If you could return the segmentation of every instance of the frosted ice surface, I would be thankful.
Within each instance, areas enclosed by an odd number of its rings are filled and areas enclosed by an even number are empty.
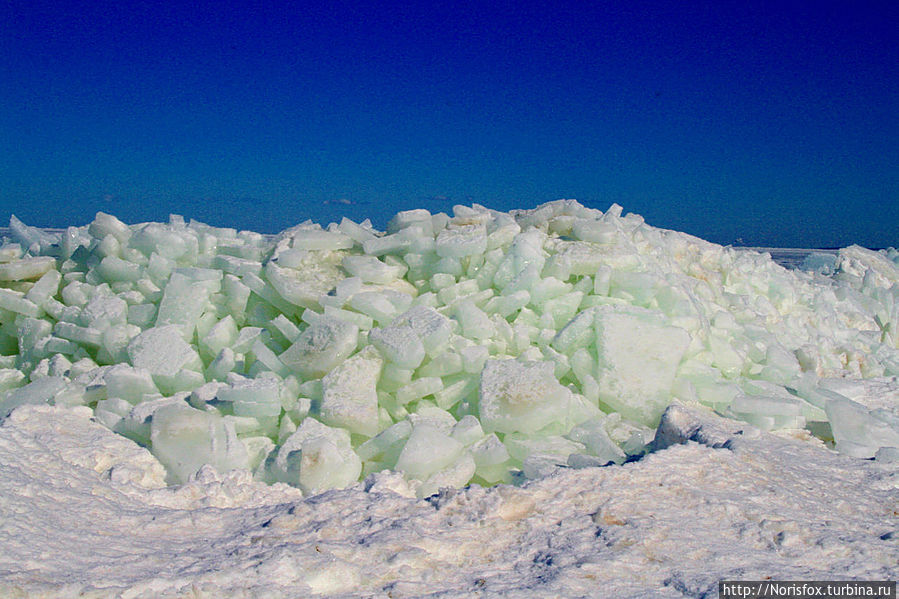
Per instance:
[[[277,480],[297,485],[306,493],[311,493],[317,490],[344,487],[356,481],[361,470],[361,461],[352,449],[350,443],[350,435],[346,430],[327,426],[312,418],[306,418],[295,432],[280,446],[270,467],[271,472]]]
[[[506,433],[517,432],[534,433],[553,422],[568,411],[571,392],[560,384],[554,376],[552,364],[545,362],[520,362],[516,360],[498,360],[492,359],[487,361],[481,376],[479,392],[479,417],[485,431]]]
[[[607,405],[624,416],[649,426],[654,426],[667,404],[678,366],[690,342],[690,335],[683,329],[662,324],[661,319],[651,312],[633,308],[623,310],[604,305],[594,312],[594,324],[596,331],[597,377],[600,399]]]
[[[328,317],[323,317],[308,327],[286,351],[280,355],[281,362],[305,377],[317,378],[323,376],[354,351],[357,343],[358,327],[354,324]]]
[[[237,437],[232,425],[221,417],[183,405],[172,404],[154,411],[151,426],[151,439],[154,454],[164,465],[177,482],[185,482],[205,464],[210,464],[222,473],[235,468],[245,468],[247,464],[247,455],[245,447]]]
[[[383,363],[381,355],[370,346],[360,352],[339,364],[322,379],[322,402],[320,410],[322,419],[330,425],[345,428],[351,432],[371,437],[380,431],[378,398],[376,387]]]
[[[410,323],[406,325],[372,329],[369,334],[369,339],[372,344],[379,349],[386,358],[401,368],[415,369],[424,361],[425,353],[425,348],[421,339]]]
[[[395,326],[409,326],[422,343],[426,352],[431,355],[437,355],[449,341],[452,330],[450,320],[430,307],[420,305],[409,309],[398,317],[395,322]]]
[[[182,338],[182,329],[174,324],[160,327],[154,327],[146,330],[134,338],[128,346],[128,353],[135,367],[145,369],[153,375],[173,376],[183,369],[196,369],[201,367],[202,363],[196,351]]]

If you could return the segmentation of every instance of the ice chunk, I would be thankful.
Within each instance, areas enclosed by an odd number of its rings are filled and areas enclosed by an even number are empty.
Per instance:
[[[374,233],[368,228],[361,226],[353,221],[343,217],[338,227],[338,230],[358,243],[362,243],[367,240],[375,237]]]
[[[421,340],[411,326],[392,326],[372,329],[369,334],[369,340],[382,354],[386,358],[401,368],[412,369],[417,368],[422,362],[425,356],[425,348]]]
[[[132,234],[129,226],[113,215],[101,212],[97,212],[94,219],[88,227],[88,233],[92,236],[98,239],[102,239],[108,236],[112,236],[120,242],[125,243],[128,241]]]
[[[4,392],[21,386],[26,376],[19,370],[14,368],[0,368],[0,392]]]
[[[453,462],[462,453],[463,445],[436,427],[428,424],[417,424],[413,429],[400,454],[396,464],[396,469],[404,473],[409,477],[423,480],[433,473],[444,468]]]
[[[27,316],[38,317],[41,313],[41,309],[34,303],[24,297],[24,294],[11,289],[0,288],[0,308]]]
[[[412,245],[413,239],[400,233],[380,237],[376,237],[363,241],[363,250],[367,255],[374,256],[379,256],[398,252]]]
[[[115,256],[105,256],[97,267],[97,272],[105,281],[114,282],[112,281],[133,282],[139,280],[142,275],[140,266],[134,263],[127,261]]]
[[[305,229],[296,231],[292,235],[292,247],[295,248],[309,250],[331,250],[348,249],[352,248],[354,244],[353,239],[343,233],[327,231],[319,229]]]
[[[172,274],[168,284],[165,288],[163,296],[158,308],[156,326],[177,325],[182,332],[184,340],[189,340],[193,337],[196,325],[206,305],[210,292],[209,287],[202,282],[196,282],[182,273],[177,271]]]
[[[151,439],[153,453],[166,467],[171,477],[177,482],[185,482],[205,464],[209,464],[222,473],[232,469],[248,467],[248,456],[244,446],[237,437],[232,424],[218,416],[211,413],[197,410],[185,404],[171,404],[160,408],[154,412],[151,424]]]
[[[24,223],[12,214],[9,221],[9,226],[11,230],[13,239],[25,248],[48,249],[59,242],[59,236],[41,230],[35,227],[29,226]]]
[[[438,492],[443,488],[459,488],[466,484],[476,472],[477,466],[470,452],[464,451],[454,462],[429,476],[416,490],[416,497],[421,498],[430,496]]]
[[[825,405],[825,410],[829,419],[838,450],[843,451],[843,446],[853,447],[851,454],[857,457],[869,458],[874,456],[880,447],[890,447],[899,448],[899,427],[874,415],[875,411],[870,411],[860,404],[849,399],[832,399]]]
[[[217,395],[219,400],[233,404],[233,413],[237,416],[245,416],[257,418],[271,418],[279,416],[281,412],[280,389],[277,380],[270,377],[238,380],[229,386],[218,390]]]
[[[411,433],[413,426],[409,420],[401,420],[382,431],[372,438],[361,444],[356,451],[360,458],[366,461],[378,459],[383,462],[387,462],[392,466],[395,462],[404,443]]]
[[[474,415],[469,414],[460,419],[453,427],[451,433],[451,437],[460,442],[464,446],[469,446],[484,437],[484,433],[479,421]]]
[[[637,308],[617,309],[610,306],[600,306],[595,310],[596,348],[598,362],[597,375],[600,400],[627,418],[651,427],[656,426],[661,415],[671,398],[671,390],[677,367],[691,341],[689,333],[681,328],[661,324],[653,312]]]
[[[374,256],[345,256],[342,263],[344,269],[353,276],[358,277],[362,281],[366,283],[387,284],[405,274],[407,267],[395,264],[389,265]]]
[[[337,266],[329,262],[320,260],[308,255],[296,268],[283,268],[274,261],[267,263],[264,271],[268,281],[281,297],[291,304],[305,308],[318,308],[318,298],[325,294],[337,284],[342,277]]]
[[[1,264],[0,265],[0,281],[19,281],[24,280],[37,279],[53,269],[56,265],[56,258],[45,256],[39,256],[37,257],[29,257]]]
[[[432,308],[418,304],[397,317],[393,324],[395,326],[409,326],[421,341],[427,355],[436,356],[441,352],[448,342],[452,331],[450,320]]]
[[[496,326],[485,312],[476,306],[473,302],[466,300],[457,305],[456,311],[456,315],[461,325],[463,335],[468,338],[480,340],[490,338],[496,335]]]
[[[107,388],[107,396],[123,399],[133,404],[141,402],[145,396],[157,394],[158,390],[152,379],[151,374],[147,369],[133,367],[127,364],[116,364],[106,372],[104,377]]]
[[[437,393],[443,389],[443,382],[439,377],[425,376],[416,379],[400,388],[396,394],[396,399],[399,404],[406,404],[417,400],[423,397]]]
[[[486,227],[481,224],[471,224],[469,225],[452,225],[439,233],[436,239],[436,251],[439,256],[444,257],[460,258],[485,253],[487,248],[487,240]]]
[[[421,208],[397,212],[388,222],[386,230],[390,233],[395,233],[414,225],[425,226],[427,231],[431,229],[432,216],[429,211]]]
[[[612,462],[621,463],[625,461],[626,455],[609,436],[602,419],[591,419],[576,426],[565,436],[570,439],[583,444],[588,454],[599,459],[602,465]]]
[[[491,359],[487,361],[481,376],[479,394],[479,412],[481,423],[485,431],[534,433],[551,423],[565,418],[568,411],[571,392],[554,378],[554,363],[546,362]]]
[[[805,424],[805,419],[802,415],[802,404],[801,400],[784,397],[739,394],[733,400],[730,406],[730,411],[739,418],[764,430],[772,430],[782,428],[802,428]]]
[[[537,455],[549,457],[557,464],[566,464],[569,455],[584,452],[585,446],[581,443],[556,435],[532,438],[520,433],[512,433],[505,436],[504,443],[512,457],[523,462],[530,456]]]
[[[354,294],[350,299],[349,304],[352,308],[369,316],[382,325],[387,325],[395,318],[398,312],[396,307],[388,298],[384,293],[369,291]]]
[[[594,328],[595,314],[595,309],[583,310],[578,314],[559,331],[552,340],[552,347],[563,354],[570,356],[578,349],[589,345],[594,339],[595,332]]]
[[[92,297],[83,308],[80,316],[81,324],[87,327],[92,327],[101,331],[106,329],[113,325],[117,325],[126,324],[128,309],[126,302],[118,297],[114,296],[106,296],[98,294]]]
[[[491,433],[476,443],[471,448],[471,453],[476,465],[476,474],[488,483],[495,483],[507,478],[511,457],[507,449],[495,434]]]
[[[312,493],[316,491],[331,488],[343,488],[357,480],[361,471],[361,461],[350,446],[350,435],[346,430],[333,428],[307,417],[296,431],[281,446],[272,465],[272,472],[278,480],[300,486],[304,493]]]
[[[209,329],[205,336],[200,340],[200,348],[212,356],[217,355],[221,350],[234,344],[238,336],[238,328],[231,314],[228,314]]]
[[[63,377],[47,376],[36,380],[24,386],[10,390],[0,394],[0,419],[4,419],[17,407],[27,404],[39,404],[48,403],[52,398],[66,387],[66,381]]]
[[[102,331],[91,327],[83,327],[67,322],[57,322],[54,326],[54,334],[60,338],[69,340],[83,345],[87,345],[93,347],[99,347],[102,343]]]
[[[351,354],[356,348],[358,337],[358,328],[355,324],[324,316],[303,331],[294,344],[280,355],[281,362],[302,376],[308,378],[318,378],[323,376]]]
[[[174,377],[182,370],[189,370],[200,371],[202,367],[202,361],[191,345],[184,341],[181,328],[173,325],[161,327],[154,327],[143,332],[132,339],[127,348],[133,367],[147,369],[153,376],[156,384],[169,390],[174,383]]]
[[[62,277],[58,270],[50,270],[42,276],[26,294],[24,298],[40,306],[42,306],[57,293]]]
[[[378,433],[380,428],[378,400],[376,387],[383,363],[381,356],[373,347],[368,346],[355,355],[342,362],[322,379],[322,401],[320,411],[322,420],[330,425],[347,429],[351,432],[371,437]]]
[[[433,376],[442,377],[457,374],[463,371],[463,361],[461,355],[453,351],[446,351],[431,359],[418,370],[419,376]]]

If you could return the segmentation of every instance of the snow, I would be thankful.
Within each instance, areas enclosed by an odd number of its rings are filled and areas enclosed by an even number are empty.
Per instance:
[[[0,596],[83,597],[294,597],[298,596],[395,597],[497,595],[528,596],[715,597],[718,579],[895,579],[899,560],[899,478],[896,467],[834,454],[800,431],[773,435],[695,408],[670,408],[660,426],[656,450],[640,461],[600,468],[558,468],[547,478],[522,485],[450,490],[420,501],[399,474],[381,473],[351,487],[302,498],[299,490],[285,485],[264,485],[238,470],[222,476],[207,468],[184,486],[165,486],[165,471],[149,452],[92,421],[87,408],[28,406],[15,411],[0,431]]]

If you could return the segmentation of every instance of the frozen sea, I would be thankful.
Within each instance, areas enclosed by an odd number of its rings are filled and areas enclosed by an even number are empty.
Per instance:
[[[416,498],[416,486],[397,472],[378,471],[345,488],[305,494],[291,485],[261,483],[246,469],[223,474],[206,466],[184,484],[172,485],[162,464],[148,449],[102,426],[89,406],[22,405],[0,423],[0,596],[5,597],[365,597],[717,597],[719,580],[896,580],[899,570],[899,450],[881,449],[874,460],[851,456],[868,450],[863,431],[839,453],[803,428],[765,429],[720,415],[696,402],[675,402],[666,409],[643,457],[601,467],[557,466],[522,484],[447,488],[425,498]],[[895,375],[860,376],[874,357],[850,350],[844,376],[828,378],[828,387],[870,417],[892,423],[899,411],[899,381]],[[766,254],[786,268],[817,271],[786,278],[755,258],[763,282],[788,303],[799,301],[781,287],[786,280],[808,295],[827,282],[838,255],[836,250],[744,248]],[[851,254],[874,274],[855,278],[882,285],[839,309],[878,310],[877,321],[888,334],[890,281],[898,277],[872,253]],[[850,342],[831,316],[840,294],[822,293],[820,327],[834,327],[833,345]],[[863,314],[850,311],[860,327],[868,326]],[[891,431],[882,427],[873,432],[889,442]]]

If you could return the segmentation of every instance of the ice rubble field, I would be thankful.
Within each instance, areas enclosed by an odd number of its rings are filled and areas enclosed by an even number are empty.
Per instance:
[[[782,269],[764,255],[718,246],[681,233],[654,228],[615,205],[604,213],[560,200],[529,210],[501,213],[481,207],[456,206],[452,217],[416,209],[394,215],[385,234],[346,219],[325,228],[304,222],[275,238],[182,220],[129,226],[101,212],[90,225],[51,235],[11,219],[12,240],[0,247],[0,418],[24,403],[90,407],[97,422],[149,449],[166,468],[169,483],[186,483],[207,463],[220,472],[248,468],[257,480],[293,484],[307,494],[348,486],[382,469],[401,472],[420,498],[471,483],[489,485],[540,478],[561,465],[576,468],[622,462],[645,453],[665,408],[671,403],[698,404],[766,430],[805,429],[849,456],[899,461],[899,407],[867,404],[842,394],[843,378],[899,376],[899,253],[851,247],[840,251],[833,276]]]
[[[12,237],[0,249],[0,590],[3,596],[108,597],[468,596],[475,594],[519,596],[714,597],[719,579],[896,578],[899,459],[899,254],[846,247],[835,260],[813,255],[814,272],[785,270],[765,255],[718,246],[681,233],[654,228],[614,205],[604,213],[561,201],[507,214],[476,207],[455,207],[453,217],[417,210],[396,214],[385,234],[346,219],[325,229],[307,222],[272,238],[181,220],[128,226],[106,213],[56,236],[11,220]]]

